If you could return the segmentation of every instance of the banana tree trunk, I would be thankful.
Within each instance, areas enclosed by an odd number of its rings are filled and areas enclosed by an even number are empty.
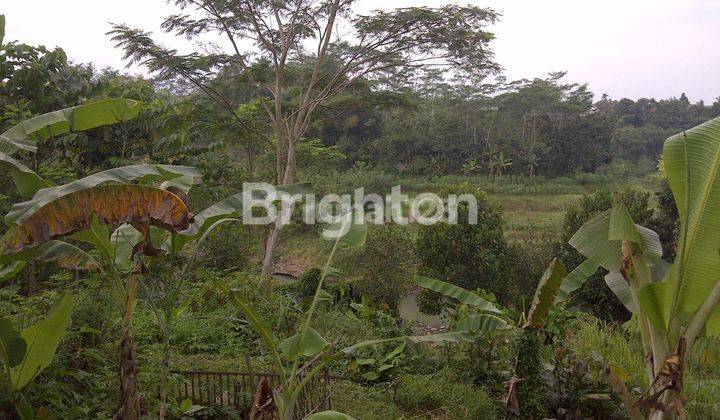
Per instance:
[[[119,353],[120,371],[120,399],[121,407],[114,417],[116,419],[121,419],[136,420],[140,418],[141,410],[141,406],[140,397],[138,389],[138,377],[139,369],[136,357],[136,349],[133,338],[132,329],[133,312],[134,312],[137,284],[136,276],[133,274],[129,279],[127,300],[123,308],[123,324],[120,337]]]
[[[167,331],[166,334],[164,347],[164,351],[162,363],[162,372],[160,392],[160,402],[158,418],[161,420],[164,420],[166,416],[167,392],[168,379],[169,373],[169,339]]]
[[[134,420],[140,418],[140,399],[138,391],[137,377],[139,370],[136,358],[136,349],[133,341],[131,324],[122,328],[120,343],[120,395],[121,406],[119,412],[115,415],[115,419],[130,419]]]

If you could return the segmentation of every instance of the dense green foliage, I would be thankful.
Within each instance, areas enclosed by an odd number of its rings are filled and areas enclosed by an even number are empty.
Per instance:
[[[472,289],[482,288],[500,297],[501,301],[506,302],[510,299],[508,288],[507,262],[508,246],[503,234],[503,225],[502,210],[499,206],[487,202],[481,194],[476,224],[468,223],[468,208],[462,202],[458,209],[458,224],[452,224],[445,222],[420,226],[416,242],[416,252],[418,256],[421,272],[433,277],[451,282],[465,288]]]
[[[498,17],[492,10],[450,6],[440,9],[414,8],[364,17],[354,24],[371,39],[392,35],[396,47],[422,55],[445,50],[444,60],[464,70],[453,78],[431,66],[414,66],[388,49],[361,51],[384,67],[349,73],[340,71],[355,46],[333,43],[325,60],[301,53],[287,60],[279,94],[280,114],[271,113],[277,72],[272,46],[240,69],[235,59],[214,52],[179,55],[155,45],[145,32],[115,25],[113,34],[133,60],[145,62],[158,78],[133,77],[68,61],[65,51],[0,39],[0,127],[4,176],[0,183],[0,209],[7,215],[0,271],[0,380],[0,413],[7,418],[33,412],[43,418],[108,418],[119,413],[122,360],[116,356],[131,326],[142,414],[172,418],[241,416],[231,407],[196,407],[170,393],[164,402],[156,390],[188,386],[173,369],[275,371],[285,382],[275,398],[285,417],[293,417],[295,392],[303,387],[296,372],[315,358],[342,380],[331,380],[334,408],[359,418],[497,418],[505,415],[501,402],[514,378],[520,418],[625,416],[621,401],[603,374],[610,363],[618,367],[633,399],[641,398],[649,385],[642,326],[608,284],[602,267],[565,301],[545,300],[539,329],[525,330],[537,283],[555,256],[571,271],[586,259],[570,241],[587,222],[623,207],[633,222],[656,231],[667,263],[690,245],[681,239],[684,210],[676,207],[678,192],[699,193],[681,182],[680,137],[674,137],[676,155],[657,165],[666,138],[720,115],[720,104],[691,103],[687,98],[595,100],[586,85],[565,83],[563,72],[536,79],[488,83],[483,77],[499,71],[488,45],[493,36],[483,28]],[[386,193],[396,184],[408,193],[472,194],[479,201],[478,224],[469,224],[469,207],[461,204],[458,224],[372,226],[354,248],[322,241],[316,227],[300,225],[298,215],[282,233],[274,264],[281,278],[260,275],[271,228],[212,222],[242,216],[239,207],[208,216],[201,211],[242,191],[243,181],[276,182],[284,170],[278,160],[292,143],[297,149],[296,181],[311,181],[316,193]],[[16,228],[46,200],[65,199],[52,185],[89,193],[120,188],[153,192],[173,202],[196,231],[185,235],[165,224],[143,224],[129,216],[106,225],[109,218],[72,218],[67,230],[42,238],[49,241],[18,256],[6,251],[42,229]],[[720,361],[717,337],[698,337],[684,367],[688,418],[718,417]],[[222,27],[227,16],[250,16],[244,5],[212,0],[205,21],[178,14],[163,26],[190,37]],[[70,294],[74,304],[43,338],[44,351],[23,352],[20,336],[54,317],[53,303]],[[298,121],[307,78],[319,61],[320,85],[339,88],[334,94],[310,99],[314,110]],[[663,278],[653,278],[642,294],[643,303],[658,308],[650,322],[663,324],[668,308]],[[124,103],[85,127],[75,122],[72,109]],[[698,309],[701,299],[679,285],[680,323]],[[57,109],[54,131],[39,122],[33,135],[22,122]],[[28,354],[35,358],[36,375],[11,373]],[[702,265],[692,253],[679,257],[703,281]],[[246,18],[231,21],[232,35],[255,30]],[[114,210],[124,195],[108,195],[96,213]],[[288,124],[299,121],[302,130],[283,133],[272,116]],[[711,235],[714,230],[693,219],[694,236]],[[695,150],[693,171],[713,167]],[[316,30],[304,19],[301,39]],[[404,25],[415,25],[411,33],[395,32]],[[282,2],[260,2],[265,11]],[[62,207],[70,215],[80,201]],[[707,259],[718,252],[701,249]]]
[[[415,267],[414,261],[415,257],[412,247],[412,238],[402,226],[391,224],[386,224],[370,231],[364,249],[362,264],[364,271],[361,279],[358,283],[358,292],[370,298],[373,303],[382,307],[388,308],[391,312],[396,313],[399,301],[406,290]]]
[[[517,362],[515,369],[515,373],[520,380],[517,384],[517,391],[516,395],[519,402],[519,411],[523,417],[532,418],[542,418],[547,410],[545,406],[543,393],[539,392],[542,388],[541,376],[542,364],[540,356],[540,343],[538,335],[534,332],[530,331],[525,333],[519,338],[517,346],[518,350]]]

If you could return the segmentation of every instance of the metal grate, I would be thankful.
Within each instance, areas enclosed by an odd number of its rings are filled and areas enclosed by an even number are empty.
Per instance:
[[[173,381],[168,396],[173,396],[179,401],[190,399],[195,404],[206,406],[231,406],[239,410],[248,409],[251,405],[256,388],[261,378],[265,380],[271,388],[275,389],[279,387],[280,382],[277,374],[273,372],[256,372],[210,371],[186,370],[188,371],[172,371],[171,373],[180,377],[181,381]],[[331,409],[331,393],[329,383],[330,379],[342,379],[330,376],[326,369],[322,374],[312,377],[305,386],[296,406],[296,414],[297,418],[303,418],[312,413]]]

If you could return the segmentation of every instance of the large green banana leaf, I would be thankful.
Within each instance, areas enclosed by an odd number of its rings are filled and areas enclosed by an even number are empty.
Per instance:
[[[22,362],[27,349],[27,345],[25,341],[21,336],[19,332],[15,329],[11,320],[0,318],[0,362],[3,366],[7,366],[11,368],[18,366]]]
[[[494,304],[463,288],[446,282],[422,276],[416,275],[415,278],[415,282],[422,287],[439,293],[446,296],[456,299],[462,303],[474,306],[483,311],[499,313],[500,311]]]
[[[53,187],[52,183],[40,177],[39,175],[23,164],[15,159],[4,153],[0,152],[0,166],[9,171],[12,177],[17,190],[22,197],[32,197],[39,189]]]
[[[611,273],[619,273],[621,266],[621,250],[623,241],[630,241],[639,245],[649,266],[657,272],[663,271],[663,277],[669,265],[662,260],[662,248],[657,234],[651,230],[634,223],[623,203],[616,203],[611,209],[601,213],[584,223],[568,243],[588,259],[574,269],[562,282],[556,299],[556,303],[566,299],[571,292],[582,286],[589,276],[595,273],[600,266]],[[629,287],[622,278],[619,279],[613,274],[605,280],[608,285],[628,309],[632,311],[637,309],[628,299],[630,295]],[[659,268],[654,269],[657,264]]]
[[[566,275],[566,269],[563,263],[559,259],[554,259],[544,272],[537,287],[527,319],[525,327],[542,328],[545,324],[550,310],[554,305],[562,282]]]
[[[325,349],[329,344],[317,331],[309,327],[301,343],[301,334],[299,333],[292,336],[282,341],[280,344],[283,354],[287,359],[293,361],[302,356],[309,357],[314,357]]]
[[[100,172],[58,187],[47,188],[40,191],[30,200],[16,204],[11,209],[5,217],[5,222],[9,227],[18,223],[42,207],[67,195],[109,183],[126,183],[134,181],[145,183],[156,181],[167,181],[183,176],[201,177],[200,172],[195,168],[185,166],[142,164],[120,167]]]
[[[23,330],[20,334],[28,346],[22,361],[15,367],[10,370],[11,386],[14,391],[20,390],[45,368],[50,364],[57,348],[66,331],[72,310],[72,299],[70,295],[64,295],[53,307],[44,320]]]
[[[638,290],[638,299],[640,304],[650,320],[657,329],[666,333],[671,315],[671,307],[675,297],[672,282],[666,281],[655,283],[650,283],[643,286]]]
[[[481,335],[488,334],[500,329],[505,329],[509,327],[506,321],[494,315],[485,313],[479,314],[471,314],[457,322],[454,326],[453,330],[457,332],[472,332]]]
[[[720,255],[718,251],[720,247],[720,118],[716,118],[670,138],[664,143],[663,158],[668,180],[678,209],[681,222],[681,232],[686,232],[686,239],[680,243],[675,262],[675,268],[671,275],[676,313],[686,315],[694,313],[720,280]]]
[[[52,240],[39,245],[16,253],[0,255],[0,264],[9,264],[15,262],[26,262],[32,260],[55,263],[61,267],[74,270],[81,269],[98,269],[102,267],[98,261],[85,251],[67,242],[56,240]]]
[[[621,248],[623,240],[629,240],[640,244],[649,265],[652,265],[662,257],[662,248],[657,234],[651,230],[635,224],[628,220],[629,216],[624,206],[620,205],[599,214],[588,221],[571,237],[569,244],[594,263],[611,272],[620,271],[621,259]]]
[[[194,221],[186,230],[181,232],[175,236],[174,251],[179,252],[187,242],[194,240],[200,237],[220,220],[229,218],[242,220],[243,216],[251,209],[244,209],[244,200],[250,199],[249,193],[251,192],[247,191],[233,195],[213,204],[194,216]],[[279,193],[294,195],[297,194],[308,194],[312,191],[311,184],[307,183],[301,183],[275,187]],[[255,198],[261,199],[265,198],[263,190],[257,190]],[[171,249],[169,240],[162,247],[167,250]]]
[[[35,152],[37,148],[37,141],[47,139],[51,137],[66,134],[70,132],[87,130],[101,126],[129,120],[137,116],[142,107],[142,103],[128,99],[118,98],[116,99],[102,99],[85,104],[36,116],[14,126],[0,135],[0,151],[12,156],[20,150]]]
[[[626,308],[632,313],[637,313],[638,309],[632,297],[632,292],[630,286],[620,272],[612,272],[607,274],[604,278],[606,284]]]
[[[567,300],[570,294],[581,287],[589,277],[593,275],[598,269],[600,265],[589,259],[587,259],[570,272],[562,281],[557,294],[555,302],[557,304]]]

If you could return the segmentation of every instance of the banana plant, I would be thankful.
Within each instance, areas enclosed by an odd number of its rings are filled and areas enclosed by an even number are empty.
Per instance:
[[[187,229],[193,221],[184,194],[202,176],[195,168],[169,165],[133,165],[108,170],[56,187],[9,155],[35,152],[39,142],[54,136],[116,123],[134,118],[140,110],[141,103],[124,99],[106,99],[37,116],[13,127],[0,135],[0,166],[8,169],[21,195],[33,198],[14,205],[4,219],[10,230],[4,235],[0,255],[0,263],[5,264],[2,271],[9,276],[17,271],[28,261],[55,262],[66,268],[99,268],[108,280],[110,291],[121,313],[122,323],[119,346],[121,407],[117,415],[121,418],[140,418],[140,405],[137,384],[138,369],[132,333],[132,319],[137,296],[138,278],[144,269],[140,255],[157,256],[162,254],[153,241],[161,231],[177,232]],[[58,237],[92,245],[92,254]],[[111,234],[109,227],[116,228]]]
[[[561,261],[553,259],[544,272],[537,286],[532,303],[527,315],[523,314],[518,327],[522,328],[520,340],[522,349],[537,350],[528,354],[518,354],[514,375],[506,384],[508,389],[504,402],[507,410],[513,414],[531,418],[542,415],[542,407],[534,407],[529,399],[525,400],[524,395],[536,394],[540,380],[539,376],[526,371],[529,365],[536,368],[540,365],[538,349],[539,348],[538,331],[544,328],[548,321],[549,314],[553,307],[565,301],[573,290],[581,285],[578,279],[584,273],[583,268],[568,274]],[[416,275],[415,282],[422,287],[458,301],[462,306],[474,308],[470,311],[457,311],[469,313],[455,320],[451,328],[456,332],[463,332],[471,334],[476,338],[486,336],[495,331],[514,328],[512,322],[504,318],[503,312],[490,302],[476,294],[453,284]]]
[[[138,370],[132,333],[132,319],[137,296],[138,278],[142,271],[140,255],[157,256],[160,252],[153,243],[152,233],[160,229],[177,232],[187,229],[193,219],[180,191],[173,192],[157,187],[153,183],[168,183],[183,177],[197,179],[201,176],[195,168],[167,165],[134,165],[107,170],[60,186],[46,188],[37,192],[31,200],[15,204],[4,218],[9,229],[3,238],[1,262],[54,261],[65,267],[100,268],[107,279],[110,291],[121,313],[122,323],[119,348],[121,369],[121,414],[127,418],[136,418],[139,414],[139,396],[137,388],[137,376]],[[91,245],[94,250],[90,253],[57,238],[62,238]],[[118,228],[111,232],[109,226]]]
[[[132,119],[137,116],[141,109],[142,103],[128,99],[118,98],[92,101],[79,106],[63,109],[36,116],[20,123],[0,134],[0,169],[7,170],[12,178],[17,191],[21,197],[32,198],[39,190],[55,186],[52,182],[44,179],[18,159],[20,154],[32,154],[36,152],[39,143],[54,136],[67,134],[72,132],[83,131]],[[25,265],[27,261],[17,260],[9,263],[2,261],[0,268],[0,283],[14,277]],[[64,267],[68,268],[81,268],[79,267]],[[63,251],[62,248],[54,251]]]
[[[101,99],[74,107],[59,110],[33,117],[18,124],[0,134],[0,167],[9,171],[19,194],[24,197],[31,197],[40,189],[54,186],[51,182],[43,179],[34,171],[18,160],[20,153],[31,154],[36,152],[39,143],[52,137],[99,127],[129,120],[136,117],[142,108],[142,103],[127,99],[117,98],[115,99]]]
[[[489,301],[482,298],[478,295],[463,288],[450,283],[439,280],[418,275],[415,275],[415,282],[420,286],[426,289],[439,293],[444,296],[455,299],[461,304],[471,309],[463,312],[462,316],[458,316],[451,327],[453,331],[477,335],[485,335],[491,333],[495,330],[509,328],[508,323],[503,317],[502,311]]]
[[[562,302],[567,298],[567,294],[562,294],[561,286],[569,277],[572,281],[572,272],[569,276],[564,265],[559,259],[553,259],[547,267],[537,285],[531,306],[527,314],[523,314],[522,331],[518,341],[518,352],[515,359],[514,375],[506,382],[507,393],[503,400],[507,411],[517,416],[522,416],[526,418],[538,418],[544,416],[544,407],[539,404],[538,391],[541,387],[541,378],[539,373],[540,359],[540,344],[539,333],[547,324],[550,311],[558,304]]]
[[[44,320],[21,331],[17,331],[10,320],[0,318],[0,374],[0,395],[2,399],[15,407],[15,413],[22,419],[31,419],[35,417],[32,407],[22,398],[20,391],[26,386],[43,370],[51,363],[58,346],[65,334],[72,310],[72,299],[70,295],[65,295],[52,307]],[[12,418],[12,414],[6,411],[7,416]]]
[[[276,407],[276,412],[267,414],[276,415],[285,420],[293,420],[297,402],[307,383],[314,377],[321,373],[330,363],[355,354],[358,350],[371,346],[394,342],[451,342],[472,341],[471,336],[465,331],[415,336],[408,336],[366,340],[336,351],[326,339],[310,326],[320,303],[330,300],[329,295],[323,288],[326,276],[334,271],[330,264],[337,250],[341,248],[360,247],[364,244],[367,233],[367,227],[363,222],[355,221],[354,213],[350,212],[338,217],[336,221],[327,231],[334,232],[345,232],[345,234],[325,238],[334,240],[333,247],[328,257],[309,307],[304,313],[300,328],[293,336],[282,340],[276,336],[266,322],[261,318],[248,300],[237,290],[227,290],[230,303],[244,315],[252,329],[259,335],[270,354],[271,363],[279,377],[280,387],[267,394],[260,403],[265,406]],[[314,419],[349,419],[350,417],[341,413],[329,411],[314,414],[308,418]],[[260,415],[264,413],[254,412],[250,415]]]
[[[167,387],[169,371],[170,341],[174,319],[190,302],[189,297],[183,297],[182,293],[188,271],[193,266],[198,252],[212,231],[223,224],[234,222],[241,222],[246,213],[252,210],[244,208],[243,203],[259,195],[263,196],[268,193],[262,189],[257,191],[245,191],[231,196],[211,205],[195,215],[190,225],[182,232],[161,231],[154,237],[162,244],[161,248],[168,253],[172,274],[169,279],[159,278],[141,282],[152,310],[161,329],[163,337],[163,353],[160,395],[159,418],[164,419],[166,415]],[[310,192],[310,184],[303,183],[275,187],[279,199],[286,195],[305,194]],[[132,234],[138,239],[140,233],[136,231]],[[184,254],[186,258],[179,258]]]
[[[575,288],[600,266],[609,272],[605,279],[609,287],[637,318],[646,361],[649,386],[639,400],[633,402],[617,375],[609,378],[634,419],[642,418],[639,407],[649,409],[651,419],[667,419],[684,415],[683,372],[694,344],[703,336],[714,336],[720,334],[720,259],[718,239],[720,224],[720,120],[716,118],[665,140],[663,158],[667,176],[680,215],[680,238],[674,263],[670,265],[661,259],[662,249],[655,233],[633,222],[626,208],[617,199],[612,209],[598,215],[584,224],[570,240],[570,244],[588,259],[579,268],[582,273],[563,286],[568,290]]]

